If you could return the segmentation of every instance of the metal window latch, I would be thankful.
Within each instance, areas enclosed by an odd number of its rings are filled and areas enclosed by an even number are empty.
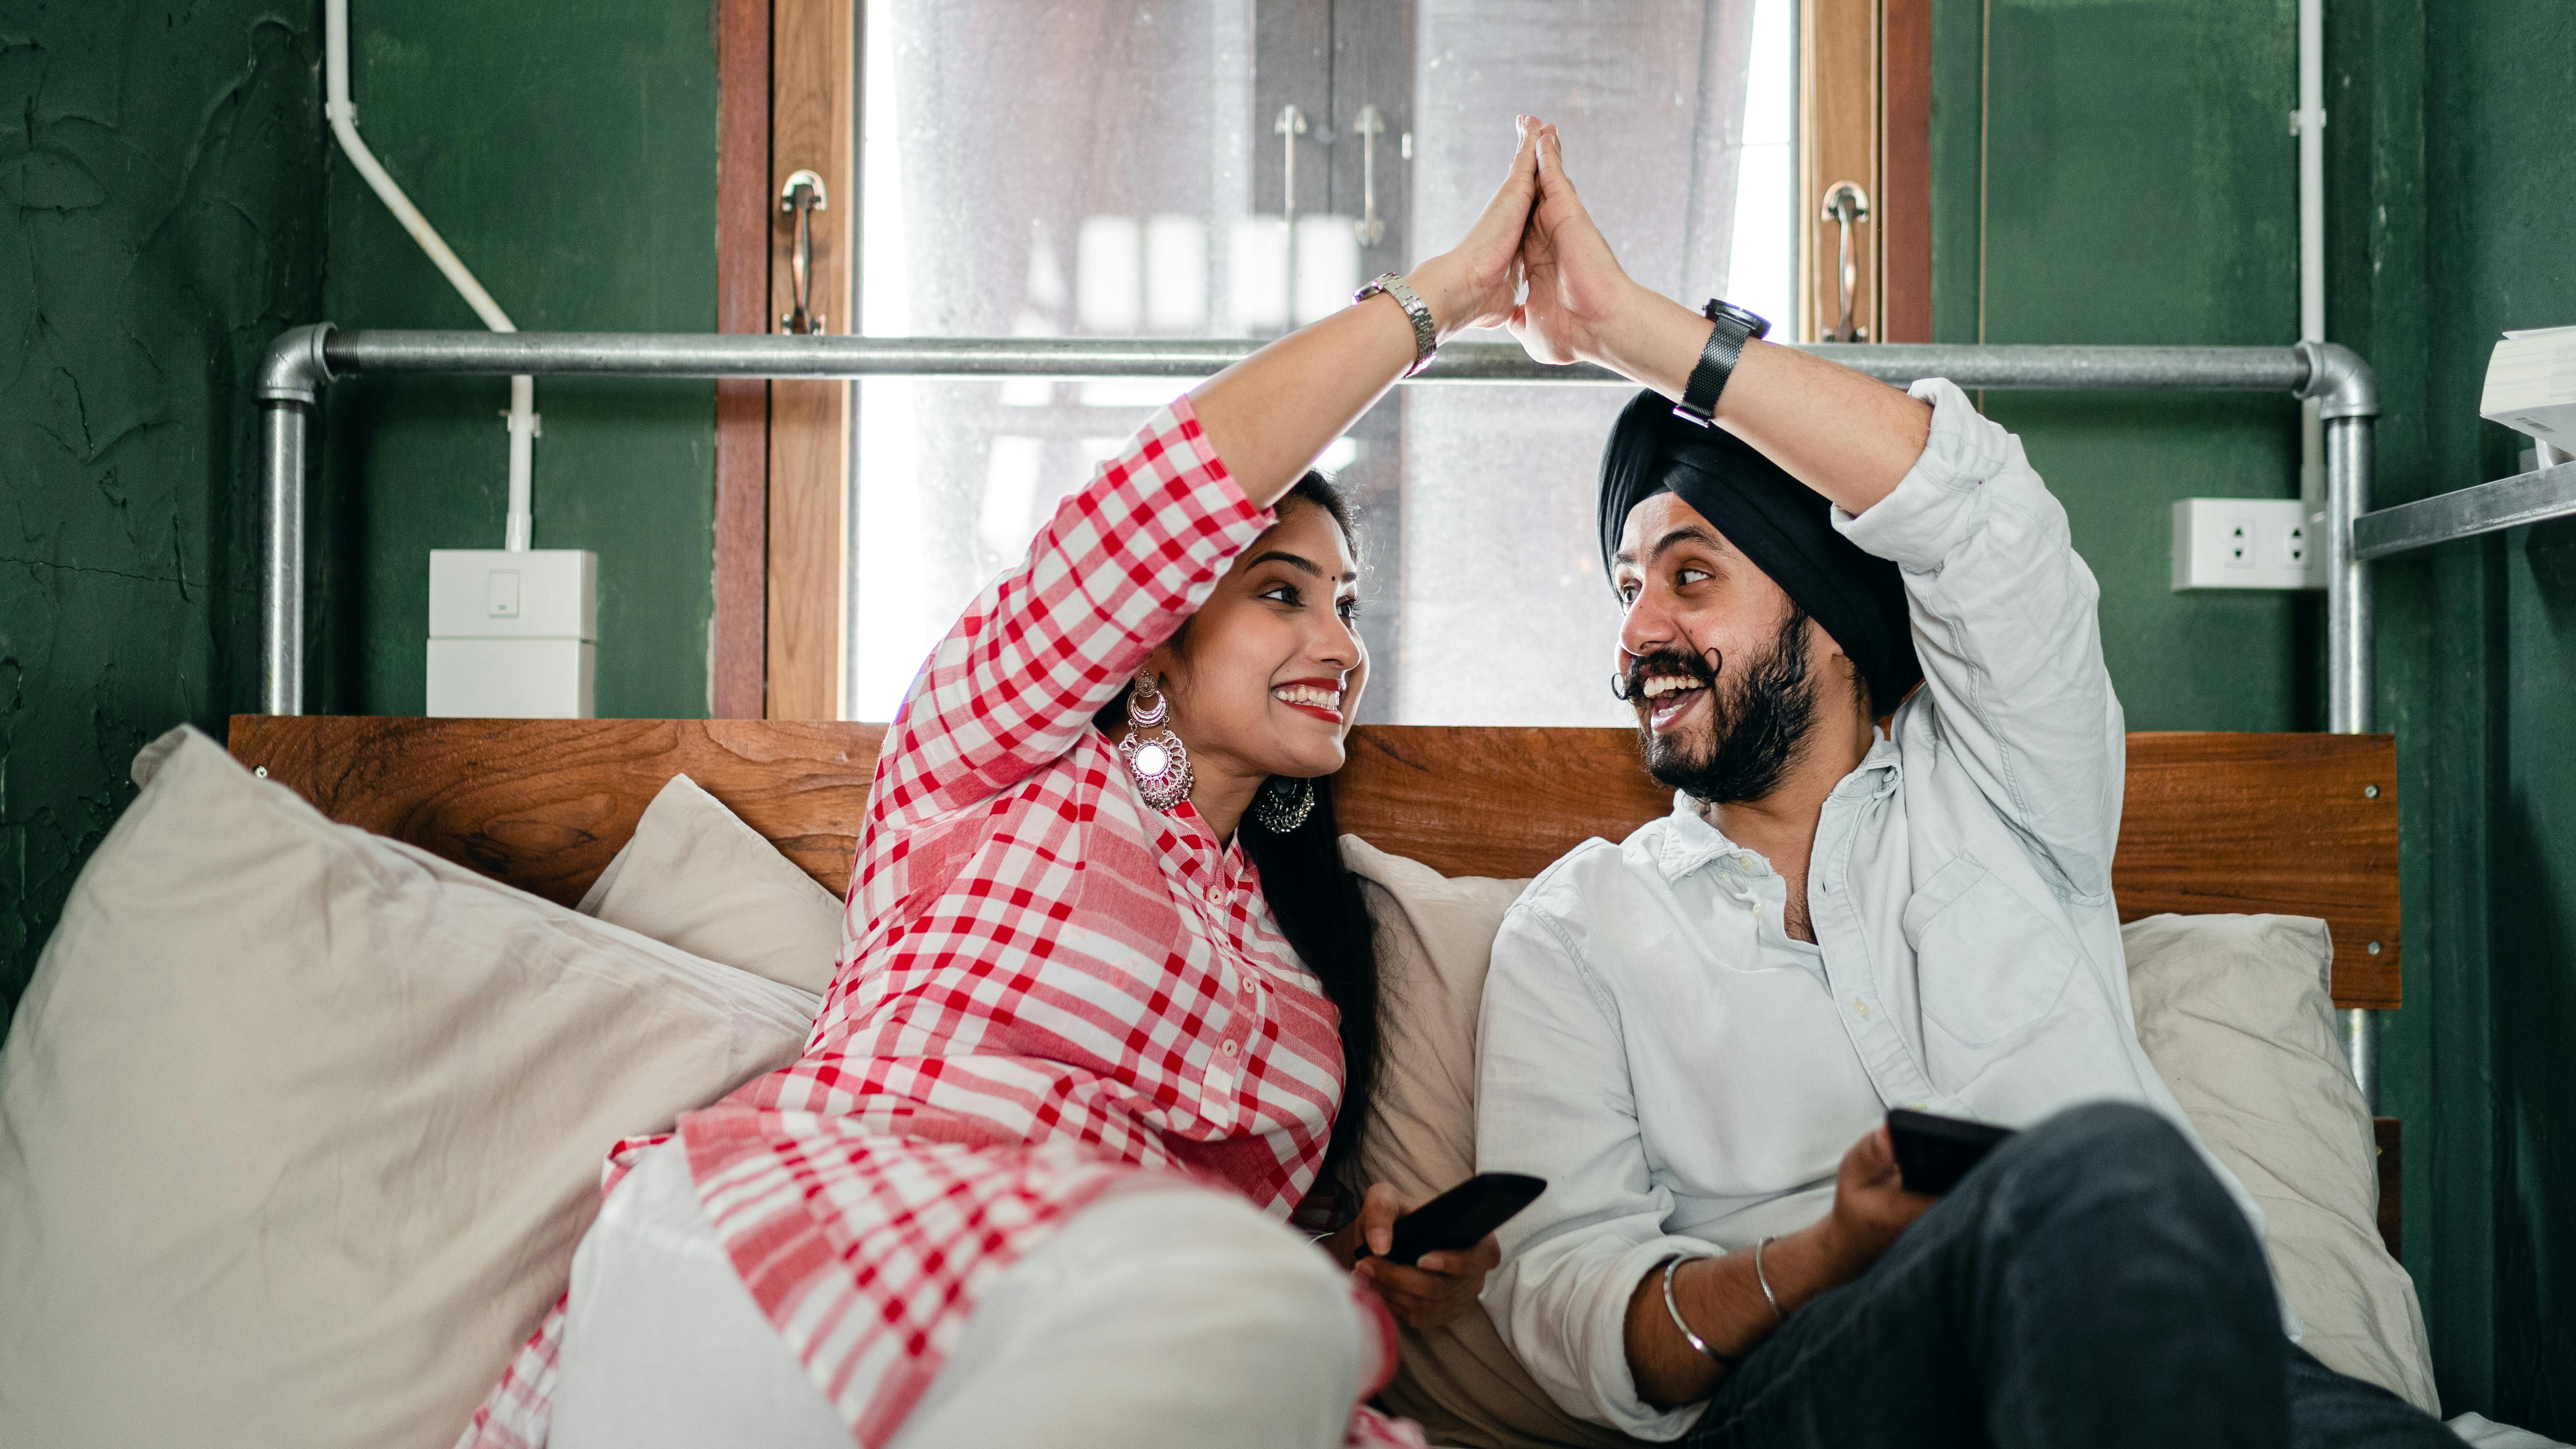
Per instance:
[[[821,334],[825,329],[825,317],[811,310],[812,292],[812,212],[828,209],[828,198],[822,177],[810,169],[799,169],[791,174],[780,191],[780,211],[795,216],[795,237],[790,261],[793,284],[793,309],[781,317],[781,331],[790,334]]]
[[[1829,188],[1823,201],[1822,220],[1839,224],[1838,261],[1839,325],[1825,334],[1822,341],[1850,343],[1867,342],[1867,327],[1855,325],[1854,314],[1859,279],[1855,227],[1870,220],[1868,197],[1859,185],[1845,180]]]
[[[1363,140],[1363,217],[1353,225],[1362,246],[1375,246],[1383,240],[1387,225],[1377,214],[1374,183],[1374,148],[1376,139],[1385,132],[1385,120],[1378,108],[1371,104],[1360,107],[1352,128]]]

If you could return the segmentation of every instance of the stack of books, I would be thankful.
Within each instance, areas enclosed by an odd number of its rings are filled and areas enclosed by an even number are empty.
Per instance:
[[[2576,326],[2506,332],[2494,350],[2485,380],[2480,409],[2482,417],[2518,431],[2563,453],[2576,452]]]

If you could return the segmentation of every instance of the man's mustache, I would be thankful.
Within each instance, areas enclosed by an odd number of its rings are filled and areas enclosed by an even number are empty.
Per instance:
[[[1708,656],[1665,648],[1643,656],[1632,656],[1625,671],[1614,672],[1612,690],[1615,698],[1625,704],[1642,698],[1646,678],[1656,675],[1681,675],[1697,679],[1704,686],[1713,688],[1723,657],[1713,664]],[[1718,651],[1711,649],[1708,655],[1717,655]]]

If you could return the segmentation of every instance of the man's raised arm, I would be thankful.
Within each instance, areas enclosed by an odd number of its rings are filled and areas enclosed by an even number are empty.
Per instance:
[[[1836,525],[1855,543],[1902,566],[1916,643],[1942,739],[1990,802],[2028,842],[2034,860],[2062,896],[2082,901],[2107,897],[2125,773],[2124,720],[2101,656],[2095,579],[2072,549],[2064,511],[2028,464],[2017,438],[1983,417],[1948,383],[1924,382],[1905,393],[1813,354],[1749,340],[1715,400],[1714,419],[1837,507]],[[1709,319],[1634,283],[1620,268],[1565,175],[1555,127],[1541,126],[1538,142],[1539,197],[1522,244],[1529,295],[1511,319],[1515,335],[1542,362],[1597,361],[1678,400],[1712,335]]]

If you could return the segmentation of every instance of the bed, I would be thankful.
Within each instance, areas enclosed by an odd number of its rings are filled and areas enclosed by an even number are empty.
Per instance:
[[[0,1053],[0,1275],[18,1312],[0,1317],[0,1417],[50,1443],[194,1441],[220,1449],[377,1444],[443,1449],[557,1295],[598,1203],[602,1153],[795,1059],[832,973],[845,882],[882,729],[862,724],[737,721],[508,721],[242,716],[224,745],[182,726],[136,757],[137,796],[84,867]],[[2334,1006],[2395,1007],[2400,995],[2392,741],[2354,735],[2134,734],[2115,879],[2139,1040],[2209,1147],[2262,1204],[2274,1277],[2324,1361],[2435,1406],[2419,1305],[2399,1263],[2395,1123],[2372,1122],[2346,1059]],[[1623,730],[1361,727],[1339,789],[1343,851],[1377,919],[1387,1052],[1357,1168],[1419,1201],[1474,1171],[1474,1027],[1495,932],[1525,878],[1588,835],[1618,836],[1668,808]],[[1447,1444],[1496,1449],[1621,1449],[1533,1384],[1483,1314],[1405,1334],[1401,1366],[1379,1400]]]
[[[831,892],[845,888],[882,725],[742,720],[491,720],[245,715],[233,718],[228,747],[241,762],[297,791],[331,818],[409,843],[560,904],[576,903],[628,838],[653,797],[673,775],[686,773]],[[2124,922],[2162,913],[2274,913],[2323,919],[2333,935],[2331,994],[2338,1008],[2394,1009],[2401,1004],[2397,824],[2393,736],[2198,732],[2130,734],[2126,799],[2113,881]],[[1670,795],[1642,773],[1626,729],[1379,726],[1359,726],[1335,796],[1343,830],[1451,876],[1527,877],[1589,835],[1616,839],[1669,808]],[[2380,1234],[2394,1254],[2400,1239],[2399,1123],[2377,1118]]]

